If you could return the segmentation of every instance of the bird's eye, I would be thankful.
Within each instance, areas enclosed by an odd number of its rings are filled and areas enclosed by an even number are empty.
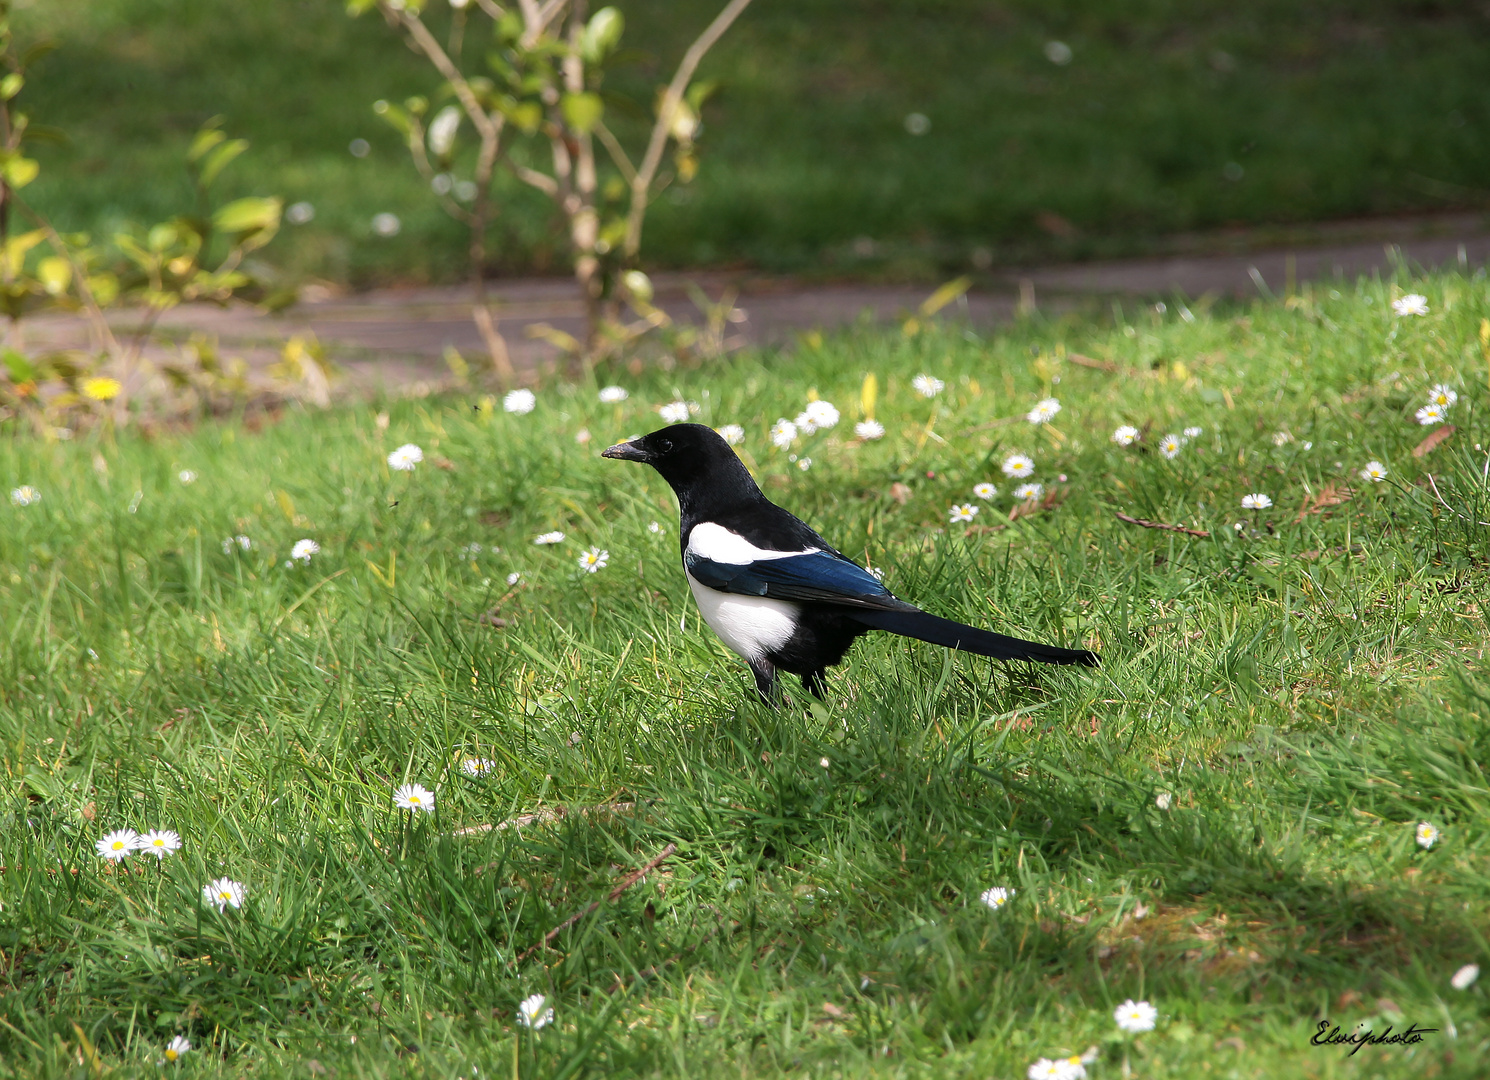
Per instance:
[[[673,445],[671,441],[667,440],[662,440],[659,445],[660,451],[665,454],[670,453],[673,449]]]

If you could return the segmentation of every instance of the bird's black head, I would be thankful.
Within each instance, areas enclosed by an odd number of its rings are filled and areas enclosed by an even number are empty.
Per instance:
[[[631,441],[615,445],[603,451],[601,457],[640,462],[654,467],[669,484],[685,507],[704,501],[732,501],[760,497],[759,489],[735,453],[719,434],[707,426],[695,424],[675,424]]]

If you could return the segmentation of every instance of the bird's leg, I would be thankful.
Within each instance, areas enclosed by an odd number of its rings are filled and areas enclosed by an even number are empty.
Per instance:
[[[826,701],[826,693],[827,689],[825,668],[817,668],[802,675],[801,680],[805,689],[820,700]]]
[[[763,703],[772,707],[778,707],[781,701],[781,693],[776,668],[766,660],[748,662],[755,677],[758,693]]]

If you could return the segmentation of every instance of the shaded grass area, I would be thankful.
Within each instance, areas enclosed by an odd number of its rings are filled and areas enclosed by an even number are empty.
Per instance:
[[[1143,251],[1155,236],[1196,229],[1486,205],[1490,113],[1481,76],[1490,60],[1490,18],[1479,6],[1394,1],[1224,4],[1213,0],[984,4],[968,0],[787,3],[758,0],[705,63],[703,76],[721,85],[704,117],[703,168],[696,183],[664,192],[650,217],[643,254],[652,266],[742,264],[778,271],[926,278],[1016,261]],[[459,279],[466,249],[370,103],[438,89],[418,59],[374,16],[352,22],[332,0],[278,0],[257,4],[157,0],[49,0],[21,12],[23,32],[56,36],[65,47],[45,61],[20,101],[36,120],[66,128],[71,144],[39,150],[45,169],[33,195],[64,227],[108,235],[127,221],[162,219],[190,204],[179,160],[196,125],[219,112],[255,149],[231,174],[241,191],[311,201],[317,218],[277,239],[270,257],[298,272],[355,282]],[[717,5],[701,0],[624,4],[632,53],[613,74],[609,117],[621,132],[639,132],[657,86]],[[511,182],[494,249],[497,270],[563,272],[548,206]],[[399,214],[404,230],[393,240],[373,235],[371,220],[380,211]],[[1072,62],[1053,65],[1042,50],[1053,39],[1070,45]],[[915,137],[904,126],[909,113],[924,114],[931,130]],[[346,151],[354,137],[371,141],[371,155],[359,161]],[[429,18],[440,28],[449,13],[436,3]]]
[[[550,385],[525,417],[475,394],[373,404],[143,439],[95,432],[49,446],[10,433],[0,444],[0,482],[35,485],[42,501],[3,510],[0,851],[0,1075],[49,1075],[146,1069],[174,1033],[192,1038],[191,1074],[426,1076],[740,1075],[1021,1076],[1033,1059],[1098,1048],[1091,1075],[1168,1077],[1483,1076],[1490,1030],[1485,988],[1450,989],[1457,967],[1490,961],[1487,920],[1490,685],[1484,672],[1489,495],[1484,481],[1490,301],[1483,275],[1419,280],[1430,315],[1393,316],[1394,283],[1305,292],[1285,304],[1021,324],[989,339],[953,326],[912,337],[870,331],[631,380],[627,403],[600,406],[593,385]],[[831,701],[762,710],[743,667],[700,625],[678,568],[672,496],[650,472],[597,459],[599,446],[656,426],[656,406],[695,399],[702,422],[745,426],[744,456],[771,495],[877,568],[896,592],[949,616],[1103,652],[1097,672],[1007,667],[877,635],[831,675]],[[1419,1046],[1347,1051],[1308,1045],[1320,1019],[1438,1028]],[[123,826],[178,829],[180,854],[108,867],[92,853],[99,834]],[[844,422],[795,446],[804,472],[765,433],[815,392],[841,407]],[[999,462],[1017,450],[1064,500],[1016,518]],[[1437,382],[1454,387],[1453,437],[1422,459],[1413,412]],[[670,844],[677,855],[528,960],[516,958]],[[1160,1027],[1131,1046],[1116,1039],[1110,1010],[1128,996],[1155,1002]],[[220,914],[200,901],[201,884],[223,874],[248,886],[245,907]],[[853,439],[865,374],[877,375],[882,442]],[[433,815],[396,813],[390,795],[405,780],[437,790]],[[945,519],[985,479],[1005,489],[968,527]],[[515,1025],[518,1001],[545,993],[556,1021],[536,1034]],[[1113,511],[1211,531],[1204,539],[1121,524]],[[388,473],[386,454],[412,440],[426,453],[415,473]],[[1153,451],[1163,433],[1202,427],[1172,461]],[[1046,394],[1062,400],[1054,423],[1034,428],[1023,414]],[[603,571],[582,574],[575,558],[592,543],[610,552]],[[929,401],[909,385],[924,370],[948,385]],[[286,564],[301,536],[322,545],[308,565]],[[1146,430],[1135,448],[1108,439],[1120,422]],[[1016,890],[1000,911],[978,901],[990,885]],[[1371,458],[1389,466],[1381,485],[1355,477]],[[1443,831],[1430,851],[1413,843],[1422,820]],[[1237,509],[1251,491],[1273,497],[1267,512]],[[541,810],[550,816],[521,828],[485,828]],[[253,548],[228,555],[221,541],[241,533]]]

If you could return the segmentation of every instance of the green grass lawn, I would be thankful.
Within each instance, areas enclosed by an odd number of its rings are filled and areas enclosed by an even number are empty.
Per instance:
[[[748,265],[779,271],[934,279],[997,262],[1134,252],[1175,231],[1488,204],[1490,109],[1482,75],[1490,65],[1490,18],[1481,5],[1393,0],[1254,0],[1170,0],[985,3],[979,0],[757,0],[703,65],[721,89],[706,111],[699,180],[665,194],[651,214],[643,254],[651,266]],[[289,269],[357,283],[459,278],[465,244],[418,178],[395,132],[371,113],[371,102],[437,89],[423,63],[376,17],[348,20],[340,0],[35,0],[17,16],[23,37],[50,34],[61,43],[18,100],[34,119],[69,131],[70,144],[38,149],[45,170],[31,193],[64,227],[108,235],[129,221],[160,220],[191,206],[180,158],[194,129],[215,113],[255,147],[227,176],[235,194],[278,194],[315,204],[314,222],[289,229],[266,254]],[[720,6],[719,0],[622,1],[634,61],[614,71],[612,120],[633,135],[686,44]],[[511,189],[493,255],[501,271],[563,271],[549,209],[538,197]],[[404,230],[394,240],[374,236],[370,221],[380,211],[399,214]],[[1049,41],[1066,42],[1073,58],[1058,66],[1043,51]],[[926,116],[931,130],[914,137],[904,123],[912,112]],[[371,155],[358,161],[347,150],[354,137],[371,141]],[[436,27],[449,17],[443,0],[430,5]]]
[[[476,394],[371,403],[144,437],[95,429],[49,445],[4,428],[0,488],[35,487],[40,501],[0,504],[0,1077],[162,1075],[153,1065],[176,1034],[192,1040],[181,1075],[477,1077],[769,1075],[1022,1078],[1033,1061],[1098,1049],[1089,1076],[1194,1077],[1482,1077],[1490,1063],[1488,980],[1458,991],[1449,980],[1464,964],[1490,965],[1490,681],[1485,672],[1490,503],[1486,466],[1490,293],[1483,274],[1320,288],[1277,304],[1027,321],[987,339],[954,327],[910,337],[874,330],[625,381],[629,400],[602,406],[595,385],[544,385],[526,416]],[[743,455],[770,494],[936,613],[1103,653],[1100,670],[1025,669],[875,634],[830,675],[831,701],[763,709],[746,670],[700,623],[679,568],[673,497],[650,470],[597,458],[605,444],[658,426],[658,406],[696,400],[702,422],[744,426]],[[1438,1029],[1413,1047],[1311,1047],[1324,1020]],[[177,830],[180,852],[107,864],[94,844],[121,827]],[[778,451],[766,431],[817,393],[842,409],[839,425]],[[1440,382],[1455,390],[1451,436],[1422,458],[1415,412]],[[1056,501],[1018,517],[1002,461],[1021,451]],[[1128,997],[1156,1005],[1158,1028],[1124,1044],[1111,1014]],[[882,441],[855,440],[865,375],[876,375]],[[225,875],[247,887],[241,909],[203,904],[202,885]],[[433,814],[395,810],[393,792],[407,782],[436,792]],[[527,995],[545,994],[554,1022],[531,1032],[513,1018]],[[606,902],[610,889],[672,844],[677,850],[646,880]],[[424,450],[415,472],[389,472],[385,457],[406,442]],[[1427,296],[1428,315],[1396,316],[1388,302],[1410,288]],[[1121,523],[1114,512],[1206,532],[1206,538]],[[1046,395],[1063,406],[1048,426],[1023,418]],[[947,384],[932,400],[911,389],[922,371]],[[979,505],[972,524],[948,524],[951,505]],[[577,565],[591,545],[609,553],[598,573]],[[993,886],[1015,890],[998,911],[979,900]],[[1199,427],[1171,460],[1162,437]],[[1121,423],[1145,432],[1134,447],[1110,439]],[[307,564],[290,559],[302,537],[320,544]],[[1442,833],[1428,850],[1413,839],[1425,821]],[[536,953],[546,932],[600,902]],[[1374,459],[1388,470],[1380,484],[1357,476]]]

